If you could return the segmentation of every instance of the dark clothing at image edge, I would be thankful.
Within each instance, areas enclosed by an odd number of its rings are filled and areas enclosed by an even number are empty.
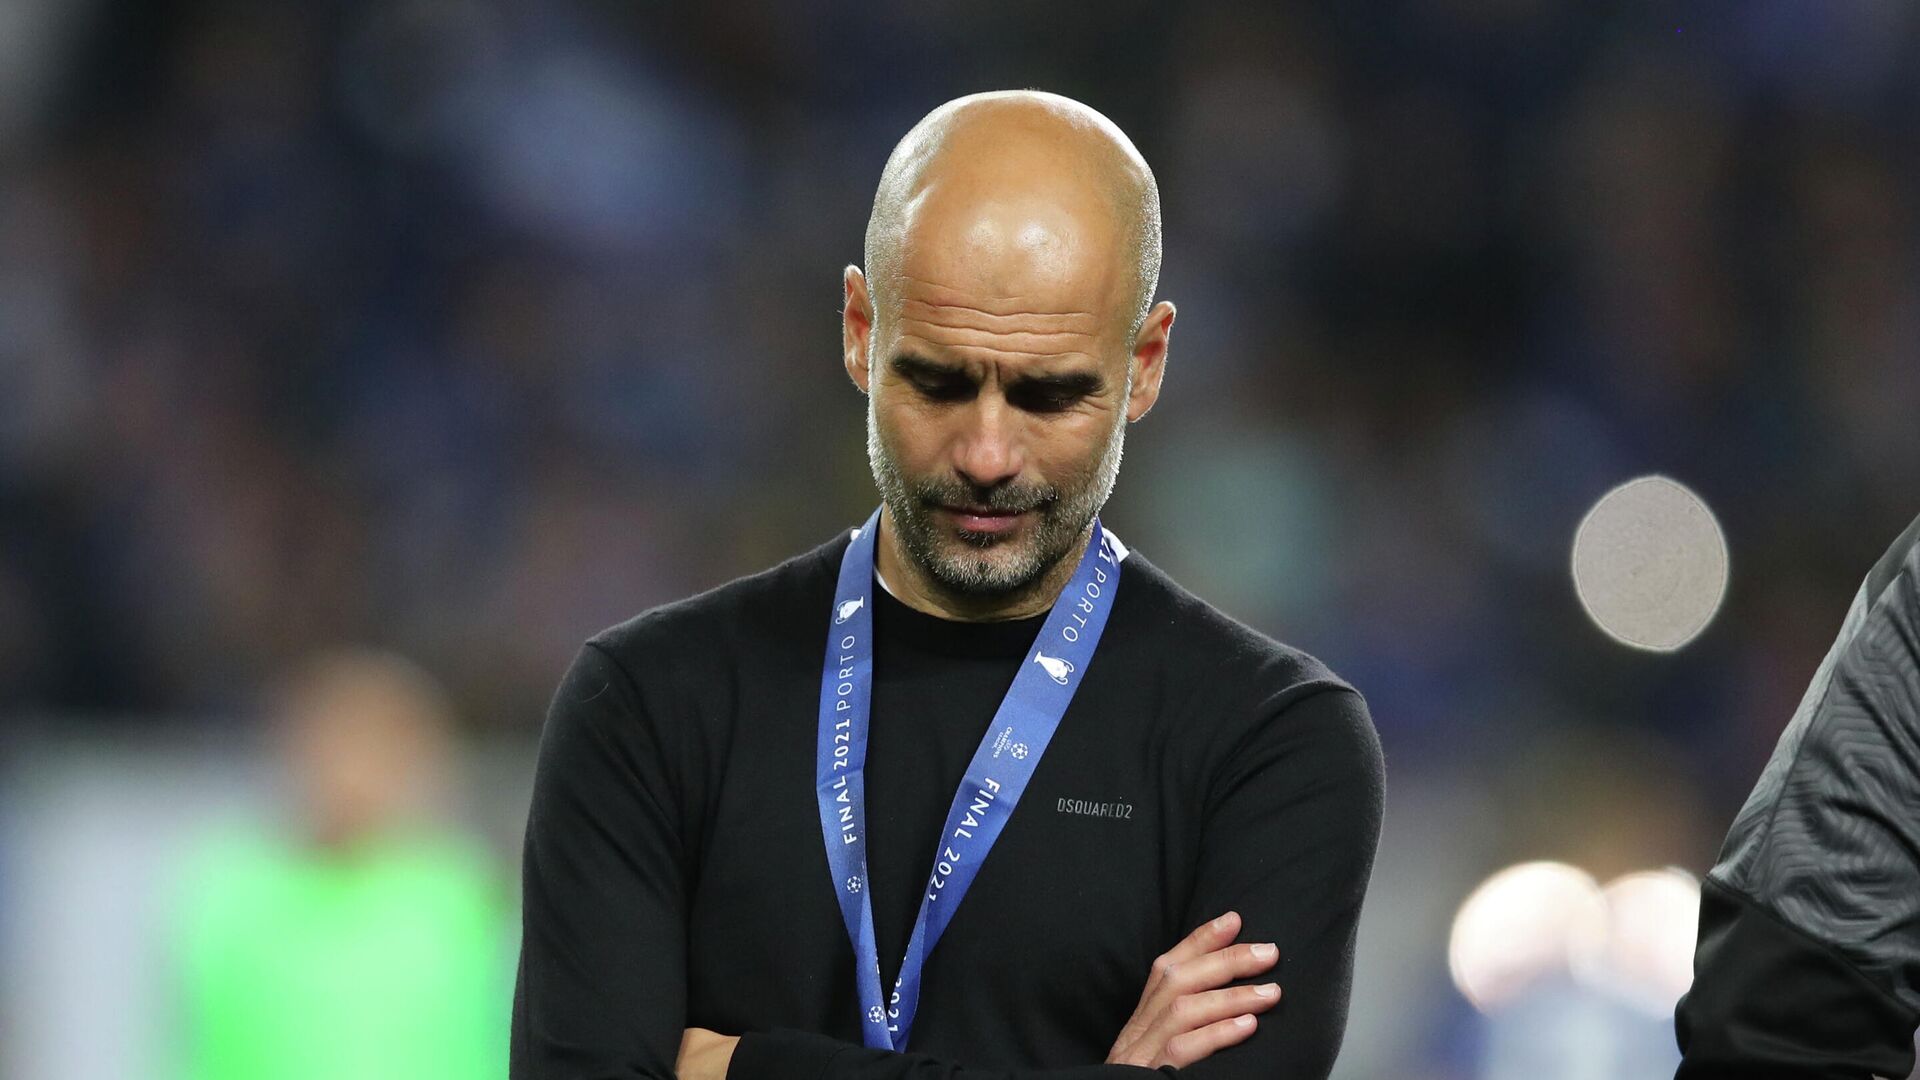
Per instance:
[[[1716,1080],[1767,1076],[1850,1080],[1908,1076],[1914,1064],[1914,1032],[1920,1020],[1920,744],[1920,519],[1914,521],[1869,573],[1833,644],[1734,824],[1703,889],[1694,983],[1676,1011],[1676,1032],[1684,1057],[1676,1080]]]

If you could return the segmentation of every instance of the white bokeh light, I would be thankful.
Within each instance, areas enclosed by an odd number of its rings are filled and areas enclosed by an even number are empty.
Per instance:
[[[1592,965],[1607,936],[1608,909],[1598,883],[1583,870],[1558,862],[1528,862],[1501,871],[1484,882],[1465,900],[1454,920],[1449,943],[1449,966],[1455,986],[1476,1008],[1488,1013],[1515,999],[1538,980]]]
[[[1666,653],[1684,647],[1705,629],[1719,609],[1727,588],[1729,559],[1725,534],[1704,501],[1688,488],[1665,476],[1644,476],[1607,491],[1582,520],[1574,536],[1571,569],[1577,596],[1589,616],[1603,632],[1623,645]]]
[[[1676,868],[1629,873],[1607,884],[1602,890],[1607,912],[1607,931],[1602,949],[1578,958],[1573,970],[1578,981],[1612,995],[1654,1016],[1671,1015],[1679,998],[1690,987],[1701,896],[1700,883],[1693,875]]]

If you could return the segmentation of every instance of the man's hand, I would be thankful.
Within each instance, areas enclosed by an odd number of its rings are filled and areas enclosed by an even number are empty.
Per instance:
[[[725,1080],[733,1051],[740,1037],[724,1035],[703,1028],[687,1028],[684,1032],[676,1064],[677,1080]]]
[[[1241,924],[1237,912],[1229,912],[1201,926],[1155,961],[1140,1002],[1106,1059],[1107,1064],[1128,1064],[1156,1068],[1165,1065],[1183,1067],[1205,1058],[1221,1048],[1241,1042],[1255,1031],[1255,1013],[1264,1011],[1279,1001],[1280,989],[1274,982],[1255,986],[1225,987],[1230,981],[1267,972],[1279,959],[1274,944],[1232,944]]]

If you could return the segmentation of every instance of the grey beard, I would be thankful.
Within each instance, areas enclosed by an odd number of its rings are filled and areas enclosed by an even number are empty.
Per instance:
[[[1123,453],[1126,414],[1120,410],[1094,471],[1083,483],[1064,491],[1056,485],[1003,485],[984,492],[957,478],[932,479],[909,483],[901,475],[879,432],[876,411],[870,396],[867,423],[869,461],[875,483],[897,531],[903,552],[944,588],[966,596],[991,596],[1012,593],[1034,585],[1068,554],[1110,496],[1115,485]],[[966,504],[1010,511],[1038,511],[1039,519],[1030,540],[1005,542],[996,536],[961,534],[961,540],[974,551],[945,550],[933,518],[934,505]],[[1019,544],[995,559],[991,553]]]

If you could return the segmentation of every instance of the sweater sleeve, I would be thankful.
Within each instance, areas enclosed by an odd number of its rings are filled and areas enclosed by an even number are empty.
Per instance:
[[[541,739],[523,855],[523,934],[511,1025],[510,1076],[515,1080],[672,1079],[686,1014],[686,854],[665,761],[634,682],[610,656],[591,643],[581,650],[554,697]]]
[[[1345,1032],[1358,922],[1380,834],[1384,799],[1384,767],[1379,741],[1364,701],[1358,693],[1341,685],[1263,708],[1268,717],[1229,758],[1229,769],[1211,794],[1196,888],[1183,925],[1195,925],[1228,909],[1241,912],[1241,941],[1274,941],[1282,955],[1274,973],[1239,983],[1279,982],[1283,995],[1246,1042],[1180,1071],[1195,1080],[1234,1080],[1279,1077],[1288,1080],[1320,1080],[1331,1072]]]
[[[1254,1036],[1184,1069],[1161,1072],[1204,1080],[1319,1080],[1330,1073],[1344,1032],[1358,916],[1379,838],[1384,786],[1380,745],[1361,696],[1341,687],[1314,692],[1262,709],[1265,717],[1235,749],[1209,795],[1201,862],[1185,926],[1234,909],[1243,915],[1242,941],[1274,941],[1282,952],[1278,973],[1240,983],[1280,982],[1282,1002],[1261,1016]],[[919,1054],[875,1050],[809,1033],[777,1030],[745,1034],[736,1050],[727,1080],[1132,1080],[1153,1075],[1139,1067],[1098,1065],[1046,1070],[995,1070],[967,1068]]]
[[[1684,1058],[1680,1080],[1760,1075],[1863,1080],[1874,1075],[1905,1077],[1913,1064],[1913,1033],[1920,1016],[1920,773],[1920,524],[1915,521],[1870,573],[1833,645],[1734,824],[1704,890],[1693,986],[1676,1010],[1676,1032]]]

